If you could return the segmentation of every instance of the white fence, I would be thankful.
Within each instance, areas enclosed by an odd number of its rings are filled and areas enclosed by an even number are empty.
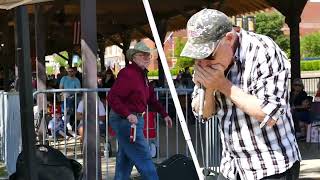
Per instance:
[[[20,112],[20,108],[19,93],[11,93],[0,91],[0,112],[1,110],[0,117],[0,160],[4,162],[7,170],[9,174],[13,173],[16,169],[16,165],[15,163],[19,153],[21,150],[21,139]]]

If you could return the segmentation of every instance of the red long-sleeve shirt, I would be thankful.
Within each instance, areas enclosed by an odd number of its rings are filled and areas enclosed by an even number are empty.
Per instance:
[[[116,80],[107,96],[108,103],[113,110],[117,113],[124,117],[126,117],[132,113],[138,113],[145,112],[147,108],[147,105],[150,105],[154,110],[158,112],[164,117],[168,116],[161,104],[157,101],[154,89],[148,82],[148,80],[145,74],[144,70],[134,63],[132,63],[120,71]]]

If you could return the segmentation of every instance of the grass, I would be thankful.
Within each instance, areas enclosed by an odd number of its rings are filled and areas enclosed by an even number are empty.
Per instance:
[[[6,169],[4,165],[0,163],[0,177],[7,177],[8,174],[7,173]]]

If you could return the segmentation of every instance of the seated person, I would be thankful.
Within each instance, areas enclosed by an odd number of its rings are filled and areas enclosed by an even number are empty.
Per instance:
[[[298,106],[295,108],[296,112],[296,116],[299,121],[299,125],[301,133],[301,137],[303,140],[306,136],[307,131],[308,127],[308,125],[312,123],[312,121],[310,117],[311,106],[313,98],[314,97],[308,96],[306,96],[302,101],[301,106]]]
[[[53,136],[59,137],[63,137],[68,139],[73,136],[67,132],[65,134],[64,123],[64,122],[61,115],[61,109],[60,111],[57,107],[56,112],[54,117],[54,114],[52,115],[53,117],[49,122],[48,127],[49,133]]]
[[[314,100],[316,102],[320,102],[320,80],[317,84],[317,90]]]
[[[302,102],[307,96],[307,94],[305,90],[304,89],[304,85],[302,79],[298,78],[296,79],[294,79],[292,86],[292,90],[290,93],[290,100],[289,100],[291,108],[292,115],[294,122],[294,127],[296,132],[296,136],[299,137],[301,136],[301,132],[299,124],[299,120],[297,112],[299,111],[298,109],[302,107]]]
[[[105,121],[106,111],[104,106],[99,97],[98,108],[98,112],[99,126],[100,134],[104,135],[106,132],[106,128]],[[83,122],[84,116],[83,118],[84,112],[84,108],[85,108],[84,104],[84,100],[83,99],[79,102],[77,110],[77,120],[81,120],[80,121],[77,127],[78,129],[78,131],[82,141],[83,141],[84,134],[83,127]]]

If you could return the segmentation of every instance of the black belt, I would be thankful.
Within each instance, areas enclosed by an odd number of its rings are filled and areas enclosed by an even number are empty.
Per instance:
[[[131,113],[137,116],[142,116],[146,113],[144,112],[140,113]]]

